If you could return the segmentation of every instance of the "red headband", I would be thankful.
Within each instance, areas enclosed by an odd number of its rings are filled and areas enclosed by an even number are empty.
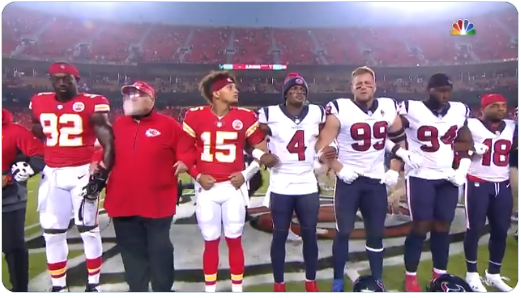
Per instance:
[[[80,79],[80,75],[78,69],[75,67],[69,64],[65,63],[53,63],[49,68],[49,74],[52,75],[58,74],[60,73],[73,75],[76,79]]]
[[[484,108],[489,105],[491,104],[498,103],[507,103],[507,101],[502,95],[496,94],[486,94],[481,97],[481,107]]]
[[[220,90],[226,86],[230,84],[236,83],[235,82],[232,78],[226,77],[224,78],[219,79],[212,84],[212,92],[215,92]]]

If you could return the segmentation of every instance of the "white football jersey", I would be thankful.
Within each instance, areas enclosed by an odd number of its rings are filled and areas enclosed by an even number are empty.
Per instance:
[[[453,143],[457,136],[459,129],[464,126],[470,114],[470,110],[465,104],[458,102],[450,102],[446,112],[437,115],[425,105],[423,101],[405,100],[400,105],[399,114],[404,116],[409,122],[409,127],[405,129],[407,137],[408,146],[408,150],[424,157],[424,161],[421,168],[415,170],[405,165],[405,172],[406,176],[411,176],[420,178],[433,180],[446,178],[448,173],[452,168],[454,157]]]
[[[510,178],[509,156],[513,145],[514,135],[516,128],[516,123],[511,120],[503,120],[503,125],[501,123],[497,132],[493,132],[479,119],[474,118],[468,120],[468,126],[472,134],[474,143],[484,144],[489,147],[489,151],[481,156],[477,156],[473,157],[468,174],[476,177],[480,179],[492,182],[503,182]]]
[[[259,123],[268,125],[271,131],[269,138],[269,151],[280,159],[280,165],[271,169],[270,174],[270,191],[280,194],[296,195],[313,193],[318,191],[316,178],[314,172],[315,146],[319,133],[321,124],[325,123],[325,110],[321,106],[310,104],[305,106],[300,116],[293,116],[287,112],[285,105],[276,105],[264,107],[259,112]]]
[[[343,98],[339,98],[329,103],[326,107],[327,113],[336,116],[340,123],[340,130],[337,137],[339,161],[362,176],[377,179],[383,179],[385,172],[385,141],[387,137],[388,129],[393,123],[397,116],[397,105],[395,100],[390,98],[376,98],[374,102],[375,109],[364,111],[355,103],[351,99]]]

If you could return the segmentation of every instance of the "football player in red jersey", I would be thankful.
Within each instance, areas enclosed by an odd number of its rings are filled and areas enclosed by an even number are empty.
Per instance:
[[[66,239],[71,213],[74,213],[75,223],[83,240],[88,276],[87,292],[98,292],[101,266],[102,246],[100,232],[97,224],[98,208],[98,197],[104,185],[113,162],[113,133],[107,114],[110,110],[108,99],[100,95],[82,93],[78,93],[77,82],[80,78],[79,72],[74,66],[64,63],[55,63],[49,67],[50,79],[55,92],[40,93],[32,97],[30,105],[33,117],[33,133],[44,140],[44,158],[46,165],[43,171],[38,192],[38,208],[40,215],[40,221],[46,243],[47,266],[52,280],[52,292],[68,291],[66,284],[66,269],[68,250]],[[98,172],[89,175],[89,165],[94,151],[96,138],[104,149],[103,165]]]
[[[199,227],[205,242],[205,248],[203,256],[203,269],[205,276],[205,292],[215,292],[218,266],[219,262],[219,244],[223,228],[229,251],[229,261],[233,292],[242,292],[242,283],[244,268],[244,256],[241,240],[245,217],[245,208],[249,199],[245,181],[250,179],[259,169],[259,165],[256,161],[245,170],[243,153],[246,142],[254,148],[252,154],[255,159],[268,166],[273,166],[277,164],[278,160],[275,156],[268,153],[265,137],[259,128],[256,112],[234,106],[238,101],[238,92],[233,75],[227,72],[212,72],[200,82],[199,88],[203,96],[209,101],[210,105],[191,109],[186,112],[183,127],[188,134],[193,137],[199,155],[195,166],[190,167],[190,174],[199,182],[196,186],[197,202],[196,214]]]

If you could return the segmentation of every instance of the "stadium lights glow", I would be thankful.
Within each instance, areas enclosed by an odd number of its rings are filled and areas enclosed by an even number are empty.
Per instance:
[[[428,11],[444,9],[450,8],[451,3],[438,2],[371,2],[371,5],[378,8],[382,8],[393,9],[403,11]]]

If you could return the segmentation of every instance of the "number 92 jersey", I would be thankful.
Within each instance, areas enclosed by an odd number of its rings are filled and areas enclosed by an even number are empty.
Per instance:
[[[331,102],[326,106],[326,110],[329,115],[334,115],[340,123],[340,130],[338,134],[337,139],[339,154],[338,158],[341,163],[365,177],[376,179],[383,179],[385,172],[385,142],[387,137],[388,129],[394,122],[397,116],[397,105],[395,100],[390,98],[375,98],[372,109],[364,110],[351,99],[344,98],[340,98]]]
[[[515,139],[517,135],[516,123],[511,120],[503,120],[499,125],[497,130],[492,130],[481,120],[476,118],[468,119],[468,126],[472,134],[474,144],[483,144],[488,146],[490,150],[481,156],[473,156],[471,165],[468,172],[469,176],[474,176],[478,180],[482,180],[490,182],[502,182],[508,180],[510,177],[509,156]]]
[[[325,123],[325,111],[321,106],[310,104],[304,106],[300,114],[296,116],[289,113],[286,106],[282,104],[265,107],[259,110],[259,122],[266,125],[270,128],[271,134],[269,137],[269,151],[280,159],[280,165],[271,169],[270,174],[270,191],[275,193],[296,195],[313,193],[318,191],[316,184],[317,184],[313,166],[315,157],[315,146],[319,133],[321,124]]]
[[[97,112],[104,113],[110,111],[109,101],[101,95],[81,93],[72,99],[66,102],[60,102],[56,100],[54,92],[46,92],[44,93],[39,93],[31,98],[29,108],[32,110],[33,118],[39,120],[46,138],[44,142],[44,157],[46,165],[50,167],[69,167],[85,165],[90,163],[95,150],[96,136],[93,128],[90,122],[91,115]]]
[[[405,165],[406,176],[412,176],[425,179],[445,179],[448,171],[452,169],[454,157],[453,145],[458,133],[459,129],[464,126],[470,114],[470,109],[465,104],[458,102],[449,102],[444,110],[436,113],[427,107],[423,101],[405,100],[399,105],[399,114],[407,120],[409,125],[405,130],[407,135],[408,149],[413,152],[422,156],[424,160],[420,169],[414,170]]]

